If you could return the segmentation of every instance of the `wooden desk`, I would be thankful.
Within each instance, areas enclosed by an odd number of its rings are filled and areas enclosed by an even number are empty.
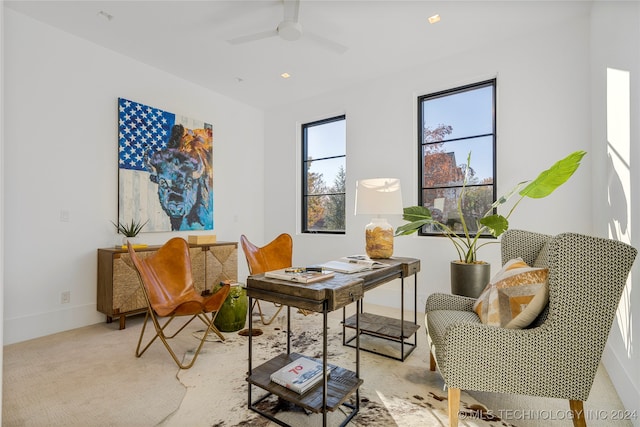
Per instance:
[[[256,368],[252,367],[252,321],[249,322],[248,395],[248,408],[281,425],[287,425],[270,414],[260,410],[257,405],[260,401],[273,394],[315,413],[323,413],[323,426],[326,426],[326,411],[333,411],[342,405],[352,409],[341,426],[346,425],[359,411],[359,387],[363,382],[360,378],[360,319],[362,311],[361,301],[365,291],[376,287],[395,279],[415,275],[419,270],[419,260],[408,258],[395,258],[384,261],[388,267],[356,274],[344,274],[336,273],[334,277],[320,282],[305,284],[267,278],[262,274],[247,277],[247,292],[250,308],[254,298],[287,305],[287,331],[290,331],[290,306],[316,312],[323,313],[323,367],[327,369],[327,313],[356,302],[356,312],[350,319],[349,327],[355,329],[357,335],[349,341],[355,340],[356,373],[336,366],[332,371],[330,378],[325,377],[323,383],[302,396],[270,381],[270,374],[298,357],[298,353],[291,353],[290,333],[287,334],[287,352],[272,359]],[[254,401],[252,399],[252,385],[267,390],[267,394]],[[355,392],[357,402],[353,405],[344,402]]]

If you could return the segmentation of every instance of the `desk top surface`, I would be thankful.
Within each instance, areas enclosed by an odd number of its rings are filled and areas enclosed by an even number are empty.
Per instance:
[[[248,276],[247,281],[247,292],[248,296],[319,312],[323,310],[323,305],[326,301],[329,312],[345,306],[358,299],[362,298],[364,292],[395,279],[407,277],[416,274],[420,269],[420,260],[412,258],[395,257],[388,259],[375,259],[389,266],[357,273],[345,274],[336,272],[334,276],[325,280],[308,284],[269,278],[263,274]]]

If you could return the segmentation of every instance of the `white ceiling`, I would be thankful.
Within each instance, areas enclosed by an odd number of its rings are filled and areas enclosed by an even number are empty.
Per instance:
[[[288,103],[421,64],[427,64],[449,55],[480,47],[517,34],[541,32],[547,26],[589,14],[590,1],[490,1],[312,0],[301,0],[298,19],[303,27],[303,37],[295,42],[274,37],[239,45],[228,44],[229,39],[276,28],[283,18],[283,3],[279,0],[151,1],[22,1],[4,1],[6,6],[58,28],[245,103],[262,108]],[[319,35],[346,46],[349,50],[340,54],[307,36],[305,32]],[[442,17],[442,21],[431,26],[426,19],[436,13]],[[279,76],[285,71],[293,77],[285,80]],[[101,10],[114,17],[110,20],[101,15]]]

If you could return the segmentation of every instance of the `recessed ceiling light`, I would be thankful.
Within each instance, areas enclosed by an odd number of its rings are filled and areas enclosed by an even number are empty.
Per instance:
[[[285,72],[280,75],[280,76],[285,79],[289,78],[292,76],[289,73]]]
[[[428,20],[430,24],[434,24],[440,21],[441,18],[439,14],[436,14],[428,18]]]

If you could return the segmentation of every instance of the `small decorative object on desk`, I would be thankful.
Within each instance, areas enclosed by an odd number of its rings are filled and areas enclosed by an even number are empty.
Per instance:
[[[216,243],[217,238],[215,234],[209,234],[207,235],[189,235],[188,238],[188,243],[191,244],[212,244]]]
[[[292,390],[300,394],[303,394],[321,381],[323,377],[323,366],[320,362],[304,357],[300,357],[277,371],[271,374],[270,379],[277,384]],[[332,366],[327,366],[327,374],[328,374]]]
[[[360,272],[380,268],[386,267],[387,265],[381,262],[375,261],[364,255],[354,255],[345,257],[319,264],[319,266],[325,269],[347,274]]]
[[[334,271],[325,271],[321,269],[311,267],[307,268],[301,267],[292,267],[276,270],[265,272],[265,277],[270,278],[296,282],[301,283],[312,283],[327,279],[334,276]]]

